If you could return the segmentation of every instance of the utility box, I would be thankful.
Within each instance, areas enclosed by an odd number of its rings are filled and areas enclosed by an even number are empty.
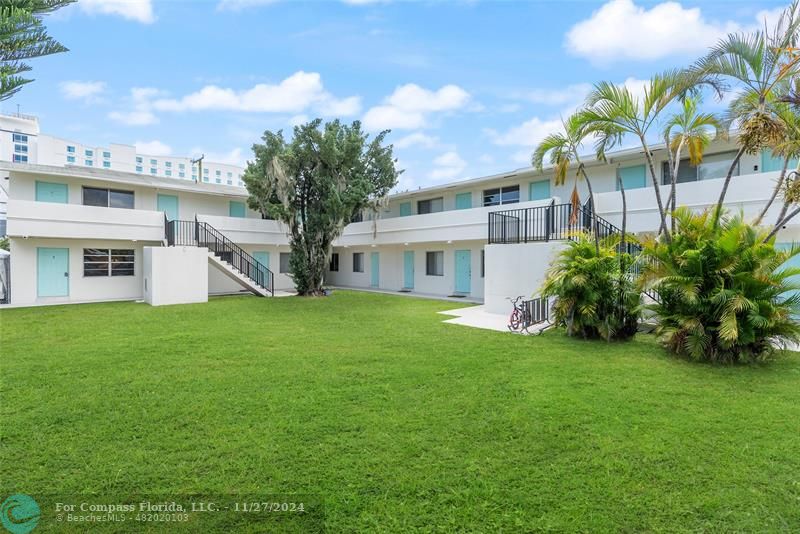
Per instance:
[[[143,247],[143,290],[145,302],[153,306],[204,302],[208,302],[208,249],[199,247]]]

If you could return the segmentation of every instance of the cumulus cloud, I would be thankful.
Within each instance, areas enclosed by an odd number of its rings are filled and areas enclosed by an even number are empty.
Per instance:
[[[156,20],[154,14],[151,0],[81,0],[78,4],[83,11],[89,14],[98,14],[117,15],[127,19],[132,20],[146,24],[152,23]]]
[[[417,129],[427,125],[427,118],[430,113],[452,111],[462,108],[470,101],[470,94],[458,86],[450,84],[433,91],[423,88],[415,84],[411,83],[397,87],[393,93],[385,99],[383,103],[368,110],[363,119],[363,123],[368,130],[397,129]]]
[[[158,140],[154,140],[150,141],[138,141],[134,144],[138,153],[155,156],[167,156],[172,154],[172,148],[168,145]]]
[[[112,111],[107,116],[112,120],[130,126],[143,126],[155,124],[159,122],[158,118],[152,111],[151,100],[159,95],[163,94],[159,89],[148,87],[135,87],[131,89],[129,98],[132,108],[131,110],[121,111]]]
[[[99,81],[66,81],[59,84],[62,94],[66,99],[73,100],[78,100],[91,101],[104,92],[106,88],[106,83]]]
[[[504,132],[499,132],[490,128],[485,131],[494,144],[502,146],[521,146],[532,147],[539,143],[543,138],[552,133],[562,130],[562,123],[560,119],[543,120],[538,117],[533,118],[509,129]]]
[[[631,0],[610,0],[592,14],[589,18],[575,24],[566,34],[565,46],[572,54],[583,57],[597,63],[609,63],[621,60],[652,60],[675,55],[692,55],[702,52],[727,33],[742,30],[741,25],[731,21],[711,21],[706,19],[699,8],[684,8],[680,3],[671,1],[659,3],[649,9],[637,5]]]
[[[467,164],[456,151],[450,151],[442,154],[433,160],[434,167],[429,174],[429,178],[436,181],[445,180],[451,180],[461,175],[466,168]]]
[[[154,110],[175,112],[216,110],[221,111],[299,113],[312,107],[325,115],[340,116],[357,114],[360,110],[360,97],[356,96],[338,99],[324,89],[320,74],[298,71],[277,84],[257,84],[251,88],[239,91],[214,85],[208,85],[195,92],[179,98],[163,98],[152,101]]]
[[[414,132],[392,143],[395,148],[401,148],[399,149],[408,148],[414,146],[418,146],[424,148],[434,148],[440,145],[440,141],[438,137],[428,135],[421,132]]]
[[[568,105],[582,101],[590,91],[592,87],[590,83],[579,83],[560,88],[552,89],[534,89],[526,92],[521,95],[523,98],[533,103],[553,106]]]

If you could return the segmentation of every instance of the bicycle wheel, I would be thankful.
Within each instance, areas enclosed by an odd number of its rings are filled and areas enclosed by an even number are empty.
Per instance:
[[[518,330],[521,322],[520,313],[518,309],[515,309],[511,314],[509,320],[509,328],[512,330]]]

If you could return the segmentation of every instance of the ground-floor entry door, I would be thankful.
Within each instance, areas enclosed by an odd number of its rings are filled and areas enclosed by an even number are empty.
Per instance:
[[[168,220],[177,220],[179,216],[178,203],[178,197],[173,195],[157,194],[157,210],[165,213]]]
[[[37,248],[37,295],[40,297],[46,297],[69,296],[69,250],[66,248]]]
[[[253,254],[254,259],[262,265],[265,269],[263,272],[265,282],[268,282],[267,277],[267,272],[265,271],[269,269],[270,252],[264,251],[254,251]]]
[[[404,280],[403,287],[406,289],[414,289],[414,251],[404,251]]]
[[[458,293],[471,293],[471,250],[455,250],[455,291]]]
[[[379,252],[371,252],[371,267],[370,272],[371,276],[370,287],[379,287]]]

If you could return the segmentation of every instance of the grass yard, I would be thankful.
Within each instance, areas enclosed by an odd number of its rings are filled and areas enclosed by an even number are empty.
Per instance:
[[[321,500],[327,531],[620,531],[800,531],[800,354],[788,353],[760,366],[720,367],[688,363],[667,356],[648,335],[624,345],[572,340],[555,331],[540,337],[526,337],[443,324],[436,312],[462,304],[353,292],[338,292],[324,299],[224,297],[205,304],[155,308],[143,304],[121,303],[5,310],[1,312],[0,475],[2,494],[21,492],[43,500],[45,495],[305,494]],[[208,519],[206,531],[233,529],[230,518]]]

